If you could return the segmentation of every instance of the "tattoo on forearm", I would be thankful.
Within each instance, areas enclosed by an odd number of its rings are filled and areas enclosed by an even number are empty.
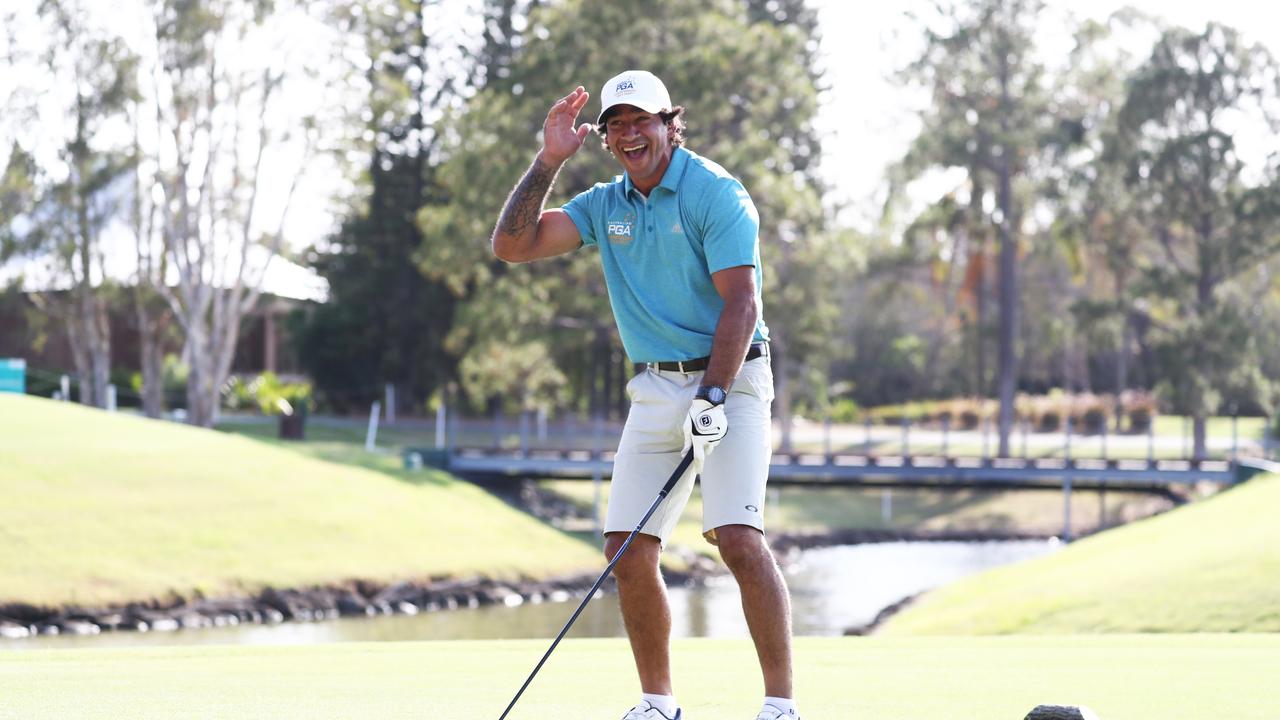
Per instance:
[[[537,225],[546,198],[555,179],[557,168],[548,168],[539,160],[535,160],[520,182],[513,190],[507,200],[498,223],[499,230],[506,235],[517,236]]]

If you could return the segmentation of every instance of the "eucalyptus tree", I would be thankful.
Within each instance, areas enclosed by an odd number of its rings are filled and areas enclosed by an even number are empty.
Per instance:
[[[1162,379],[1158,389],[1174,408],[1193,417],[1194,455],[1206,456],[1206,419],[1219,408],[1224,393],[1245,391],[1265,399],[1270,393],[1259,369],[1259,354],[1248,317],[1255,300],[1233,297],[1233,288],[1240,278],[1280,253],[1280,155],[1273,154],[1267,162],[1248,166],[1236,141],[1237,133],[1253,126],[1274,137],[1280,130],[1280,66],[1262,45],[1249,45],[1236,30],[1211,23],[1200,33],[1176,27],[1163,33],[1148,58],[1131,79],[1121,117],[1123,140],[1131,149],[1128,180],[1145,205],[1158,253],[1141,266],[1141,295],[1147,306]]]
[[[288,106],[282,100],[284,89],[311,70],[288,43],[278,42],[287,23],[296,23],[300,15],[289,15],[292,3],[154,0],[149,5],[153,45],[146,50],[149,58],[147,103],[155,135],[149,156],[154,165],[147,177],[150,195],[158,198],[156,228],[175,282],[155,286],[171,308],[181,330],[188,368],[187,409],[189,423],[209,427],[216,420],[223,385],[230,373],[242,319],[257,303],[270,262],[283,251],[285,220],[296,190],[312,157],[321,128],[299,108],[297,94]],[[266,181],[265,164],[269,155],[278,163],[295,163],[275,208],[259,201]]]
[[[108,307],[113,289],[106,266],[103,236],[127,193],[120,188],[133,163],[128,146],[112,139],[124,124],[125,109],[136,93],[134,75],[138,60],[128,47],[93,23],[87,5],[73,0],[43,0],[31,26],[47,39],[39,53],[40,79],[18,78],[16,84],[39,81],[41,88],[27,88],[38,104],[57,108],[58,117],[45,117],[20,129],[9,163],[5,184],[15,191],[4,217],[8,254],[22,254],[36,262],[43,260],[50,276],[28,294],[41,310],[62,325],[72,351],[82,403],[106,407],[111,367],[111,341]],[[36,147],[42,144],[54,145],[53,161],[39,162]]]

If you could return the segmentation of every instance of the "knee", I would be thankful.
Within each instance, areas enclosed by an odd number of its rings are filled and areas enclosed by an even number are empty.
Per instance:
[[[634,540],[613,569],[613,574],[619,582],[626,582],[632,579],[656,575],[660,553],[660,542],[655,537],[639,534]],[[621,533],[610,533],[606,537],[604,548],[606,559],[611,562],[620,550],[628,535]]]
[[[718,528],[716,533],[719,551],[724,562],[734,573],[754,570],[762,564],[775,562],[762,532],[754,527],[742,525],[729,525]]]

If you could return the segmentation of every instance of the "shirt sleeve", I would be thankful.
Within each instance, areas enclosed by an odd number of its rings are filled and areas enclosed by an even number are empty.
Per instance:
[[[748,193],[740,182],[732,178],[722,178],[717,180],[705,195],[704,206],[703,246],[709,272],[714,273],[730,267],[757,265],[759,218],[756,208]]]
[[[593,215],[592,205],[598,186],[593,187],[578,194],[561,208],[566,213],[576,226],[584,246],[594,245],[597,241],[595,233],[595,224],[592,220]]]

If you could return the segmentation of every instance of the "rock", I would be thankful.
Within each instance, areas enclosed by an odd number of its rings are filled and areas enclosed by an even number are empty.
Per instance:
[[[60,634],[75,635],[95,635],[101,632],[100,626],[92,622],[80,619],[61,619],[55,622]]]
[[[1097,714],[1087,707],[1081,706],[1059,705],[1038,705],[1027,714],[1024,720],[1099,720]]]
[[[340,615],[347,616],[371,616],[376,614],[377,610],[358,594],[354,592],[348,592],[339,596],[336,601],[336,608]]]
[[[32,634],[32,629],[28,626],[6,621],[0,621],[0,638],[9,639],[18,639],[30,637]]]

